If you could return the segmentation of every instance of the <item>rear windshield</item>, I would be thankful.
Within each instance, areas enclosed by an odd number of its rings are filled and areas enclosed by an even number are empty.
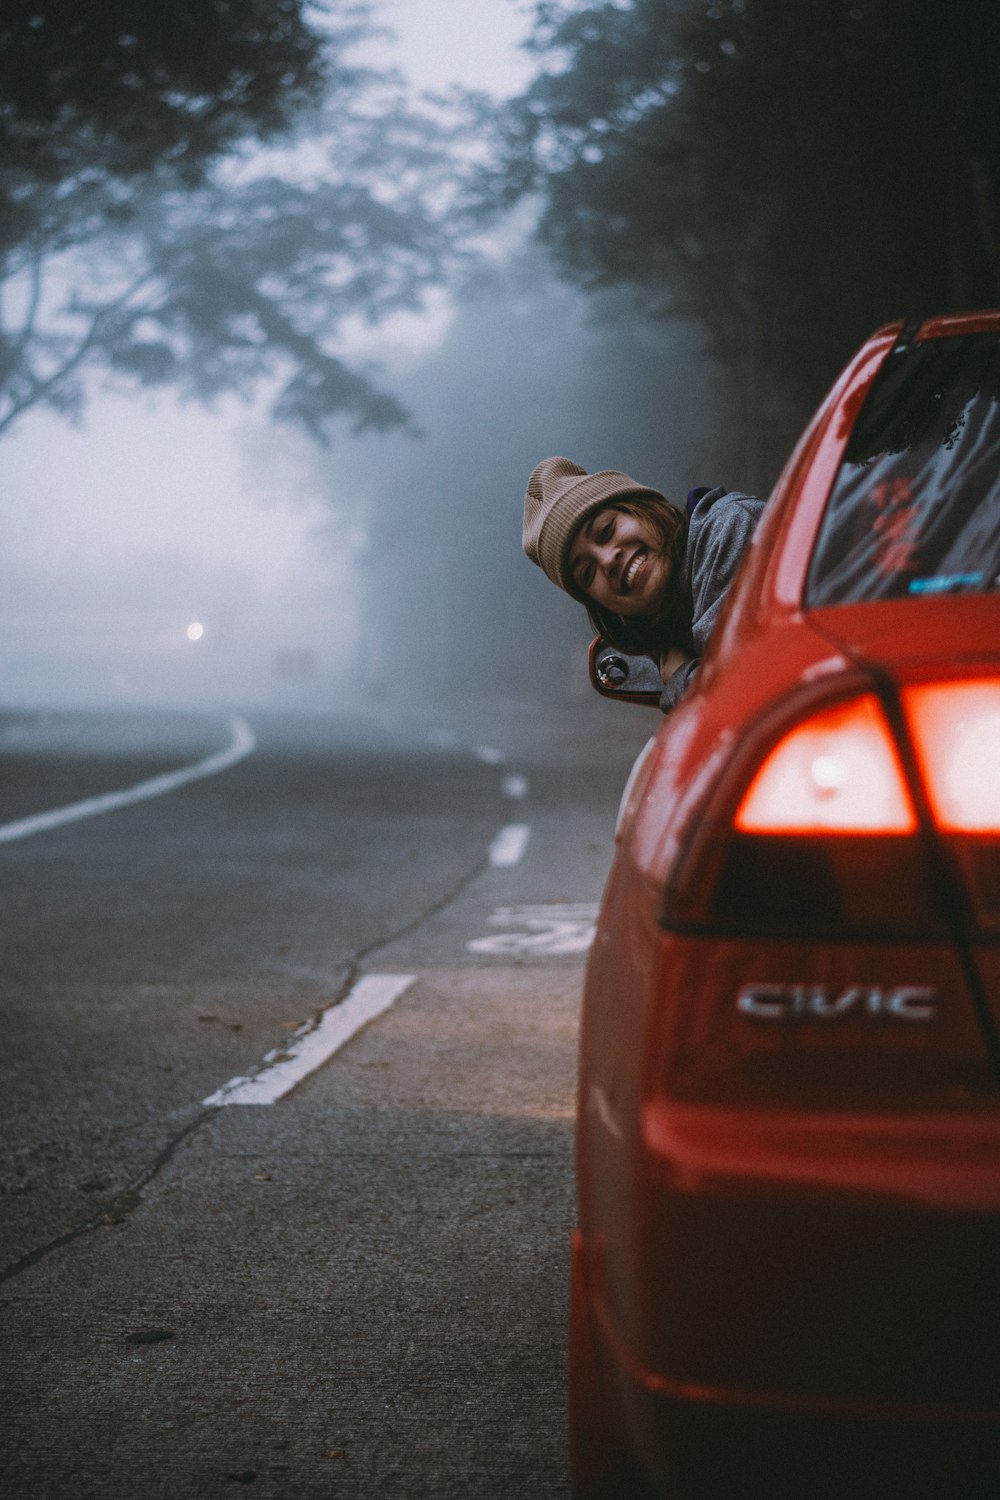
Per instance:
[[[887,357],[859,414],[828,502],[807,582],[806,603],[812,606],[953,592],[982,592],[1000,585],[1000,334],[989,333],[931,340],[898,349]]]

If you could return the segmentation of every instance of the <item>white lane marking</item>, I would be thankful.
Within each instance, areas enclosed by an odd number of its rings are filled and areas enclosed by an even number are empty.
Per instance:
[[[489,851],[489,862],[491,866],[501,868],[515,866],[523,857],[530,835],[529,824],[510,824],[501,829],[490,844]]]
[[[488,920],[490,926],[523,928],[525,931],[506,931],[470,941],[466,944],[467,950],[477,954],[506,955],[529,953],[535,955],[564,955],[588,951],[593,939],[598,910],[595,904],[568,904],[562,905],[530,905],[498,908]]]
[[[248,755],[256,748],[256,739],[248,724],[237,716],[227,721],[232,739],[226,748],[186,767],[154,777],[128,788],[100,795],[31,816],[0,826],[0,843],[11,842],[76,821],[109,812],[133,803],[157,797],[195,780],[222,772]]]
[[[202,1101],[204,1107],[221,1107],[233,1105],[271,1105],[325,1062],[363,1027],[389,1008],[415,981],[416,976],[375,974],[362,977],[343,1001],[324,1012],[318,1023],[309,1023],[294,1034],[286,1045],[267,1054],[259,1071],[249,1076],[235,1077]]]
[[[487,745],[478,747],[475,752],[478,758],[485,763],[494,765],[502,763],[504,759],[504,753],[501,749]]]
[[[523,775],[516,773],[505,775],[502,784],[502,792],[506,797],[517,800],[525,798],[528,792],[528,781]]]

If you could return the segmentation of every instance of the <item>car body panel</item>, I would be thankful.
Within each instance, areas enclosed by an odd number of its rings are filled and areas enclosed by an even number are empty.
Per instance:
[[[605,1394],[615,1445],[643,1473],[644,1493],[659,1495],[827,1494],[819,1455],[848,1440],[879,1497],[912,1480],[915,1495],[932,1468],[909,1467],[923,1444],[940,1444],[952,1477],[969,1470],[1000,1492],[1000,941],[990,925],[993,893],[974,895],[954,842],[935,829],[913,748],[904,692],[915,683],[996,675],[1000,658],[1000,594],[993,592],[802,608],[817,531],[854,421],[883,363],[909,335],[899,323],[880,330],[845,370],[800,441],[768,504],[692,689],[662,724],[622,803],[615,854],[588,964],[581,1024],[577,1152],[578,1230],[574,1240],[574,1327],[586,1326],[595,1377]],[[927,898],[909,931],[873,936],[851,929],[795,933],[714,928],[684,896],[715,838],[728,839],[737,798],[770,746],[821,707],[865,694],[877,702],[916,813],[913,835],[891,848],[926,873]],[[915,332],[917,339],[1000,329],[1000,315],[935,320]],[[753,1452],[768,1453],[774,1487],[748,1485],[741,1463]],[[574,1479],[579,1497],[619,1493],[591,1480],[578,1462]],[[992,851],[981,879],[996,881]]]

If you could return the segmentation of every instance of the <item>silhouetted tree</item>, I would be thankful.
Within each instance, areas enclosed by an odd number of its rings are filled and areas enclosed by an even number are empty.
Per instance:
[[[317,94],[323,79],[322,38],[305,20],[303,0],[203,0],[196,6],[158,0],[5,0],[0,16],[0,244],[8,246],[35,228],[31,190],[39,184],[62,185],[75,198],[79,178],[135,178],[169,167],[190,184],[200,179],[208,164],[240,139],[269,135],[287,125],[303,102]]]
[[[0,434],[27,410],[42,404],[71,416],[83,405],[88,375],[97,371],[144,386],[169,384],[204,400],[226,389],[247,393],[265,383],[278,416],[298,421],[321,437],[330,416],[346,412],[358,426],[388,427],[406,421],[401,405],[341,357],[339,337],[347,316],[377,319],[397,307],[416,305],[425,285],[441,277],[449,249],[441,215],[449,166],[436,126],[408,111],[397,83],[349,62],[350,45],[370,34],[366,7],[338,0],[325,7],[321,32],[307,24],[305,0],[206,0],[194,7],[157,0],[7,0],[0,18],[0,375]],[[309,144],[277,137],[297,121]]]
[[[1000,295],[1000,9],[989,0],[921,7],[902,0],[612,0],[600,4],[539,3],[532,44],[544,69],[499,118],[497,160],[479,178],[480,199],[487,207],[532,193],[542,196],[540,231],[565,273],[586,286],[631,285],[653,315],[692,315],[709,331],[711,348],[730,372],[745,427],[749,469],[773,471],[799,424],[851,349],[876,326],[895,317],[995,303]]]

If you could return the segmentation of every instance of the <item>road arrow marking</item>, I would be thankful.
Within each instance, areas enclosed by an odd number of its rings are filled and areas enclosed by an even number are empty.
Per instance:
[[[496,956],[511,956],[517,954],[530,954],[536,956],[556,956],[586,952],[592,943],[598,911],[597,905],[579,903],[562,905],[529,905],[498,908],[488,920],[490,926],[526,929],[521,931],[505,931],[469,941],[465,948],[473,953]]]

